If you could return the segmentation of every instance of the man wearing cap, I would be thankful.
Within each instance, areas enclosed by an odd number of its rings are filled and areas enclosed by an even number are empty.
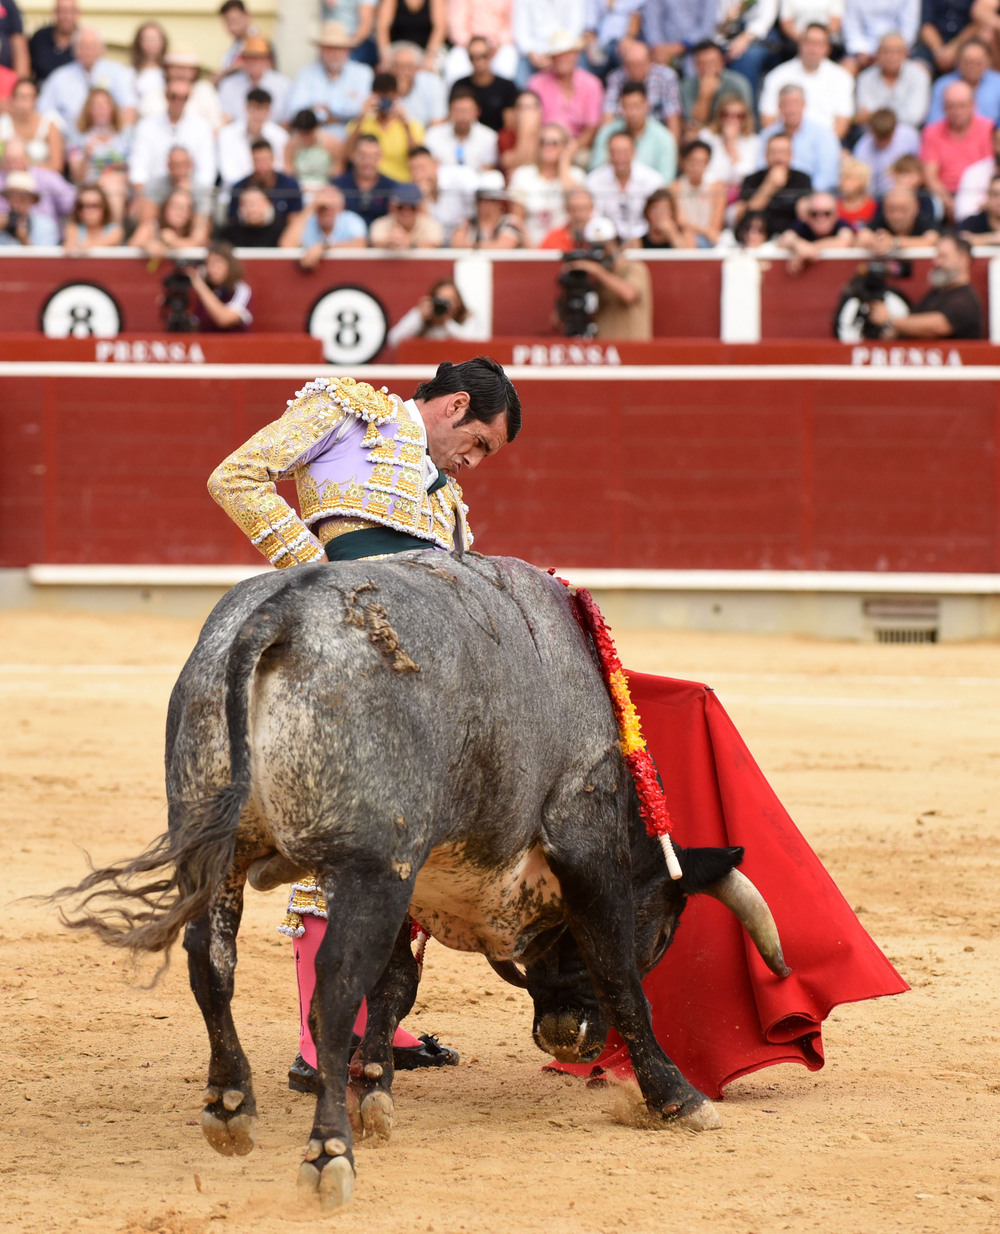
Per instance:
[[[59,228],[54,218],[39,212],[38,207],[40,196],[31,171],[14,171],[6,174],[4,186],[0,193],[0,245],[58,246],[60,242]]]
[[[218,96],[225,123],[245,120],[247,94],[254,89],[263,89],[271,96],[271,114],[274,120],[280,123],[287,118],[285,102],[292,84],[288,78],[274,69],[269,45],[266,39],[259,35],[252,35],[245,40],[240,60],[241,67],[228,75],[219,83]]]
[[[109,92],[120,109],[122,126],[127,127],[135,123],[138,102],[132,70],[105,57],[105,41],[95,28],[82,28],[77,36],[75,60],[57,69],[47,78],[39,96],[37,107],[39,113],[55,111],[68,129],[74,129],[90,91],[96,88],[103,88]]]
[[[533,75],[528,82],[528,88],[536,93],[541,100],[543,124],[559,124],[568,131],[581,150],[589,150],[601,119],[604,93],[601,83],[594,75],[578,67],[579,54],[583,46],[583,41],[560,30],[550,40],[548,52],[551,59],[549,68]]]
[[[371,91],[373,72],[369,66],[348,58],[355,42],[341,23],[325,22],[316,41],[319,51],[319,60],[302,68],[297,75],[286,103],[286,115],[292,115],[305,108],[312,109],[325,129],[340,140],[345,139],[347,122],[358,118]]]
[[[377,140],[370,136],[362,135],[357,138],[349,167],[344,173],[332,179],[331,183],[342,191],[348,209],[362,217],[368,226],[388,213],[390,193],[398,187],[398,183],[378,171],[378,165],[381,158],[381,149]]]
[[[598,296],[598,307],[595,315],[596,337],[603,339],[622,339],[640,341],[652,339],[652,291],[649,271],[645,262],[628,260],[624,255],[615,224],[608,218],[598,216],[590,219],[583,229],[584,247],[603,250],[606,260],[582,259],[564,264],[562,272],[578,271],[587,273]]]
[[[498,162],[498,138],[496,132],[479,122],[479,105],[474,93],[467,87],[455,85],[450,94],[448,120],[444,123],[432,126],[426,133],[425,144],[441,165],[456,165],[468,167],[476,171],[496,167]]]
[[[374,221],[369,230],[371,247],[399,250],[440,248],[444,241],[444,228],[424,210],[421,190],[412,183],[396,184],[391,194],[389,214]]]

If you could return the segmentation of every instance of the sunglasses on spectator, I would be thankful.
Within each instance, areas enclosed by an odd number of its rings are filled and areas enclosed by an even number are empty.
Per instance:
[[[808,217],[813,218],[834,217],[835,211],[827,209],[828,210],[820,210],[814,209],[808,211]]]
[[[188,93],[180,92],[168,92],[166,96],[168,101],[187,101],[190,96]]]

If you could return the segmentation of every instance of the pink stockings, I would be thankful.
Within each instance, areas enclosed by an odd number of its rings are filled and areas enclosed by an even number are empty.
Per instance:
[[[300,1053],[305,1062],[315,1068],[317,1064],[316,1051],[308,1025],[308,1016],[315,985],[315,958],[326,928],[326,921],[311,915],[305,915],[301,918],[304,929],[303,937],[293,940],[300,1009]],[[397,1027],[392,1044],[397,1047],[420,1046],[420,1041],[404,1030]],[[354,1026],[355,1035],[363,1036],[366,1026],[366,1005],[363,1001]]]

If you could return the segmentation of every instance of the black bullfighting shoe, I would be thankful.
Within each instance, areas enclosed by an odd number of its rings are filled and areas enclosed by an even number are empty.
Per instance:
[[[419,1037],[419,1045],[404,1047],[393,1047],[394,1068],[398,1071],[431,1067],[454,1066],[459,1063],[459,1054],[449,1047],[441,1045],[434,1035],[424,1034]],[[318,1072],[298,1054],[288,1072],[288,1086],[290,1090],[314,1095],[318,1093]],[[361,1039],[356,1035],[352,1035],[352,1048],[356,1049]]]

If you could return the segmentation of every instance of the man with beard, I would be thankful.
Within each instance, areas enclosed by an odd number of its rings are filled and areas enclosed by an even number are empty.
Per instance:
[[[962,237],[946,235],[939,241],[929,278],[931,290],[915,307],[912,313],[893,317],[884,302],[876,302],[870,306],[869,320],[883,329],[882,338],[945,339],[979,339],[983,337],[983,308],[978,296],[971,286],[972,253],[970,244]]]

